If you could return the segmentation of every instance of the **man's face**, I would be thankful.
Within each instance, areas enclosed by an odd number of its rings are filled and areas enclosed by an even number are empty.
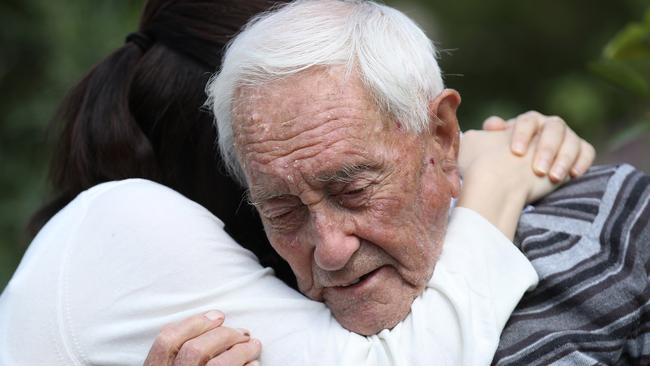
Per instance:
[[[456,174],[443,168],[439,159],[443,153],[435,131],[416,135],[402,130],[399,124],[380,112],[355,76],[344,77],[344,68],[335,67],[327,69],[310,70],[259,88],[241,88],[236,96],[234,112],[234,128],[236,149],[248,181],[251,200],[257,207],[272,246],[292,267],[301,291],[312,299],[325,302],[339,322],[348,329],[361,334],[372,334],[395,325],[408,315],[413,300],[421,293],[431,276],[442,245],[450,199],[457,191]]]

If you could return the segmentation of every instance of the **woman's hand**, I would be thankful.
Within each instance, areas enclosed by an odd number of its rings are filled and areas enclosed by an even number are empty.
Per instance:
[[[531,167],[534,155],[534,151],[538,150],[539,136],[533,138],[529,144],[531,148],[522,156],[513,155],[508,145],[512,138],[513,132],[512,128],[501,131],[489,131],[471,130],[464,132],[459,153],[459,168],[463,177],[463,185],[473,185],[479,183],[483,186],[490,186],[492,192],[501,192],[515,194],[524,198],[524,203],[530,203],[535,201],[549,193],[557,187],[558,183],[552,182],[546,177],[535,174]]]
[[[537,200],[552,191],[556,186],[548,178],[537,176],[531,168],[534,150],[537,146],[537,139],[533,139],[530,149],[522,156],[513,155],[509,148],[512,135],[512,128],[501,131],[468,131],[463,134],[459,156],[459,166],[463,175],[463,184],[457,205],[472,209],[480,214],[503,232],[508,238],[513,239],[519,217],[525,204]]]
[[[494,116],[484,120],[483,129],[489,131],[500,131],[508,129],[513,129],[512,138],[510,144],[512,151],[515,155],[522,156],[527,152],[530,144],[535,137],[539,138],[532,167],[536,174],[541,176],[548,175],[552,181],[557,183],[565,180],[567,176],[577,177],[585,173],[592,163],[595,157],[595,151],[592,145],[579,137],[568,126],[565,121],[556,116],[546,116],[534,111],[530,111],[508,121]]]
[[[144,363],[145,366],[193,366],[197,365],[216,366],[250,366],[258,364],[257,360],[261,352],[261,344],[259,340],[251,338],[248,331],[241,329],[235,329],[223,326],[224,314],[218,311],[211,311],[204,314],[193,316],[179,322],[170,324],[164,327],[157,336]]]

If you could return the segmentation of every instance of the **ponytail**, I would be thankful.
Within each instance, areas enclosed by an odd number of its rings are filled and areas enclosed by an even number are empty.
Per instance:
[[[129,103],[129,95],[137,64],[144,53],[141,46],[133,42],[127,42],[124,46],[114,52],[94,67],[66,97],[60,106],[53,121],[54,127],[59,126],[59,135],[50,167],[50,178],[57,196],[34,215],[28,226],[30,233],[35,234],[50,217],[64,206],[80,192],[102,182],[135,177],[156,180],[159,172],[153,148],[133,116]]]
[[[50,169],[53,199],[35,213],[27,227],[32,236],[54,215],[82,191],[102,182],[138,177],[152,180],[167,186],[205,207],[224,222],[226,231],[237,241],[257,255],[263,264],[273,266],[278,276],[295,287],[295,279],[290,269],[270,247],[254,208],[240,205],[245,191],[219,169],[222,163],[215,147],[217,134],[211,113],[201,108],[206,99],[204,88],[210,74],[218,69],[224,46],[250,17],[269,8],[276,0],[147,0],[140,22],[140,31],[127,36],[127,43],[94,67],[65,98],[52,122],[58,133]]]

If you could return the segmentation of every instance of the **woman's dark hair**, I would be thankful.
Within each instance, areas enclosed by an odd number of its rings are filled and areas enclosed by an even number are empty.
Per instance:
[[[81,192],[99,183],[130,178],[145,178],[168,186],[208,209],[225,223],[227,232],[243,246],[253,251],[263,264],[273,266],[280,277],[295,288],[293,276],[288,267],[270,247],[254,209],[243,202],[244,190],[225,174],[215,145],[216,133],[211,114],[202,107],[206,97],[204,90],[207,80],[219,67],[225,45],[252,16],[267,9],[279,1],[259,0],[150,0],[145,5],[138,32],[128,38],[127,42],[94,67],[71,91],[62,103],[53,121],[59,134],[50,168],[50,176],[54,197],[33,216],[28,227],[33,235],[56,213]]]

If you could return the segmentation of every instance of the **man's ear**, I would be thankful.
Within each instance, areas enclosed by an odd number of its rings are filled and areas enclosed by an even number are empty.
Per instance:
[[[452,195],[457,196],[460,190],[459,173],[457,167],[457,162],[459,147],[459,127],[457,115],[457,110],[461,102],[461,98],[458,92],[452,89],[444,89],[435,99],[429,102],[429,133],[434,139],[436,148],[433,149],[434,154],[431,158],[431,163],[440,164],[443,171],[447,176],[452,186]]]

